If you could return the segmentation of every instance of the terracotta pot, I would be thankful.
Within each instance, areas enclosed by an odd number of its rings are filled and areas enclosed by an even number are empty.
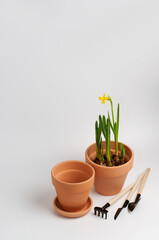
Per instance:
[[[88,199],[90,190],[94,182],[95,172],[93,168],[88,164],[84,162],[78,161],[65,161],[58,164],[52,169],[51,174],[52,178],[52,182],[56,190],[57,196],[60,204],[63,209],[67,211],[72,212],[80,211],[85,205]]]
[[[131,169],[133,165],[134,155],[133,151],[127,145],[123,144],[123,145],[125,149],[125,157],[126,163],[122,165],[119,166],[109,167],[99,165],[93,162],[96,156],[96,145],[95,143],[90,146],[87,149],[85,153],[85,161],[91,165],[95,170],[95,183],[94,181],[95,190],[99,193],[103,195],[109,196],[110,195],[114,195],[120,192],[122,188],[128,173]],[[115,154],[115,142],[111,140],[110,144],[111,152]],[[105,151],[105,140],[103,143],[104,153]],[[120,147],[118,143],[118,148],[120,149]],[[120,155],[120,151],[119,152],[119,157]]]

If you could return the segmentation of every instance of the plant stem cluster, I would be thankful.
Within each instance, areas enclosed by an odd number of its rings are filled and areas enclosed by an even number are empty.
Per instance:
[[[116,122],[114,119],[113,103],[111,98],[109,97],[111,96],[105,97],[105,93],[104,96],[99,98],[101,101],[102,99],[102,103],[105,103],[105,99],[106,100],[110,101],[112,118],[112,121],[111,121],[109,112],[108,110],[108,115],[107,117],[99,115],[99,121],[96,121],[95,124],[96,145],[96,158],[101,162],[99,163],[104,163],[105,161],[103,147],[102,138],[102,133],[106,142],[106,162],[108,166],[112,166],[112,156],[110,147],[111,133],[111,129],[114,135],[115,147],[115,158],[119,160],[118,146],[118,142],[119,122],[119,102],[117,108],[117,113]],[[125,150],[122,143],[120,143],[120,152],[121,150],[120,164],[124,164]]]

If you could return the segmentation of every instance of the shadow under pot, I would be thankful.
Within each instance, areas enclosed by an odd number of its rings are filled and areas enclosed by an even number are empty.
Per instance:
[[[53,167],[52,171],[51,172],[52,182],[55,188],[57,194],[58,200],[62,208],[67,211],[72,212],[80,211],[85,205],[87,201],[89,196],[90,190],[94,182],[95,172],[93,168],[88,164],[84,162],[80,161],[75,161],[71,160],[73,161],[65,161],[60,163]]]
[[[128,173],[131,169],[133,165],[134,155],[133,150],[132,152],[131,148],[124,144],[123,145],[125,149],[125,163],[122,165],[110,167],[97,164],[94,161],[96,157],[96,143],[94,143],[87,148],[85,154],[85,161],[91,165],[94,168],[95,172],[95,179],[94,186],[96,191],[100,194],[108,196],[110,195],[114,195],[120,192],[123,186]],[[115,142],[111,140],[110,145],[111,151],[115,156]],[[103,146],[104,152],[106,152],[105,147],[105,141],[103,141]],[[118,143],[118,147],[120,150],[120,146]],[[119,157],[120,155],[121,154],[119,150]]]

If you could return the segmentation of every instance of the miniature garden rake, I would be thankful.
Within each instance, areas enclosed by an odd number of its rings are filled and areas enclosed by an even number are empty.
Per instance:
[[[95,207],[94,210],[94,215],[101,216],[103,218],[107,219],[107,212],[109,211],[105,210],[110,206],[112,205],[125,194],[130,190],[133,188],[134,184],[133,182],[132,184],[131,184],[116,196],[114,197],[102,207]]]

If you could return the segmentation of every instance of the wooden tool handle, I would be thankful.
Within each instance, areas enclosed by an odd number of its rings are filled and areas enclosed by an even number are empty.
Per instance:
[[[144,173],[141,173],[138,178],[135,184],[134,185],[134,186],[127,197],[127,199],[129,202],[131,198],[136,190],[144,175]]]
[[[143,178],[142,182],[138,191],[139,194],[141,194],[145,184],[150,171],[150,167],[149,169],[148,167]]]
[[[113,197],[109,202],[110,206],[111,205],[117,201],[119,199],[126,193],[131,189],[133,188],[134,184],[133,182],[132,184],[131,184],[117,195],[118,196]]]

